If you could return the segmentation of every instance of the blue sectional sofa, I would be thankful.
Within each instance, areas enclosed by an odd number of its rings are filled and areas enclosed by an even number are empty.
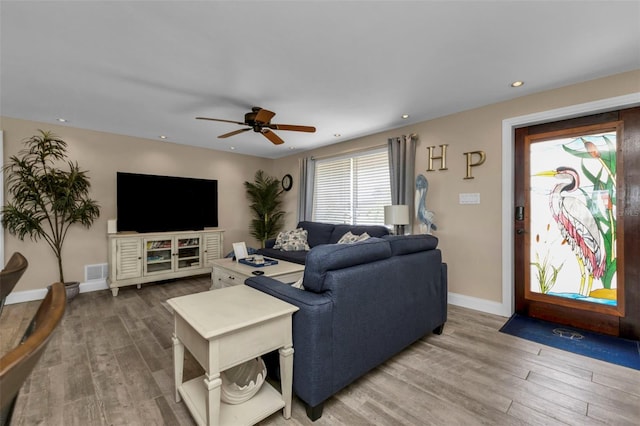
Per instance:
[[[248,278],[245,284],[300,307],[293,317],[294,369],[293,389],[296,395],[306,404],[308,416],[314,421],[321,416],[324,402],[337,392],[422,337],[432,332],[440,334],[447,317],[447,268],[442,261],[437,238],[430,235],[387,236],[350,244],[329,244],[316,246],[307,253],[302,290],[265,276]]]
[[[311,221],[302,221],[298,223],[297,228],[306,229],[308,234],[307,239],[310,248],[323,244],[334,244],[338,242],[343,235],[350,231],[354,234],[359,235],[366,232],[372,237],[381,237],[390,233],[386,227],[377,225],[368,226],[339,224],[338,225]],[[300,264],[304,264],[308,251],[285,251],[273,248],[277,239],[270,239],[266,241],[265,248],[258,250],[258,253],[270,258],[279,259]]]

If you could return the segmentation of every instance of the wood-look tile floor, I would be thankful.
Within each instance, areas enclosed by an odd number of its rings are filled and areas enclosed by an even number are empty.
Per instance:
[[[425,337],[340,392],[325,403],[323,416],[315,424],[307,418],[302,404],[294,397],[292,418],[286,422],[279,412],[262,421],[263,425],[542,425],[640,425],[640,371],[614,365],[558,350],[497,332],[507,319],[450,305],[449,316],[443,335]],[[43,357],[20,393],[13,421],[13,425],[195,425],[184,404],[173,400],[172,316],[164,303],[168,298],[209,290],[209,277],[194,278],[121,289],[119,296],[114,298],[108,290],[81,294],[71,302]],[[6,305],[0,321],[0,350],[4,353],[18,341],[40,302]],[[188,354],[185,363],[185,380],[200,375],[203,371]]]

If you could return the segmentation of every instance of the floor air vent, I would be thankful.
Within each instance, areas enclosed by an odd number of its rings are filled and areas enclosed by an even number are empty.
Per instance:
[[[85,265],[85,282],[90,281],[103,280],[107,278],[108,274],[108,263],[103,264]]]

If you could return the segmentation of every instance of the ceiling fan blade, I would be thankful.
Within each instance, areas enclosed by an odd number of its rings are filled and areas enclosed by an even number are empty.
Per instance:
[[[261,109],[259,110],[258,110],[255,117],[255,121],[259,123],[268,123],[275,114],[274,112],[265,109]]]
[[[304,132],[308,132],[312,133],[316,131],[316,128],[312,126],[289,125],[285,124],[271,124],[270,123],[269,128],[277,130],[297,131]]]
[[[226,138],[252,129],[250,128],[246,128],[242,129],[234,131],[221,135],[218,136],[218,138]]]
[[[283,144],[284,142],[282,139],[273,132],[268,129],[262,129],[261,133],[274,144],[277,145]]]
[[[222,122],[232,123],[242,125],[246,125],[246,123],[242,122],[235,121],[229,120],[220,119],[203,117],[196,117],[196,119],[205,120],[215,121]]]

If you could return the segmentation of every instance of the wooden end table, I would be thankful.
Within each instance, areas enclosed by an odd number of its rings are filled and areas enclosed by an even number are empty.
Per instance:
[[[211,261],[212,271],[212,284],[211,289],[215,289],[230,286],[243,284],[246,279],[255,276],[251,273],[256,270],[262,271],[264,276],[270,277],[285,282],[294,282],[303,277],[304,269],[304,265],[294,263],[281,260],[278,260],[278,264],[260,267],[254,267],[237,262],[229,258],[224,258]]]
[[[198,425],[250,425],[256,423],[282,408],[284,419],[291,417],[292,380],[293,369],[292,314],[299,308],[276,298],[244,285],[239,285],[226,288],[173,298],[167,301],[174,312],[175,330],[173,336],[175,391],[176,403],[183,399]],[[282,394],[265,381],[257,394],[243,404],[233,405],[220,402],[221,384],[220,372],[279,348]],[[205,370],[204,375],[183,383],[183,367],[185,346]]]

